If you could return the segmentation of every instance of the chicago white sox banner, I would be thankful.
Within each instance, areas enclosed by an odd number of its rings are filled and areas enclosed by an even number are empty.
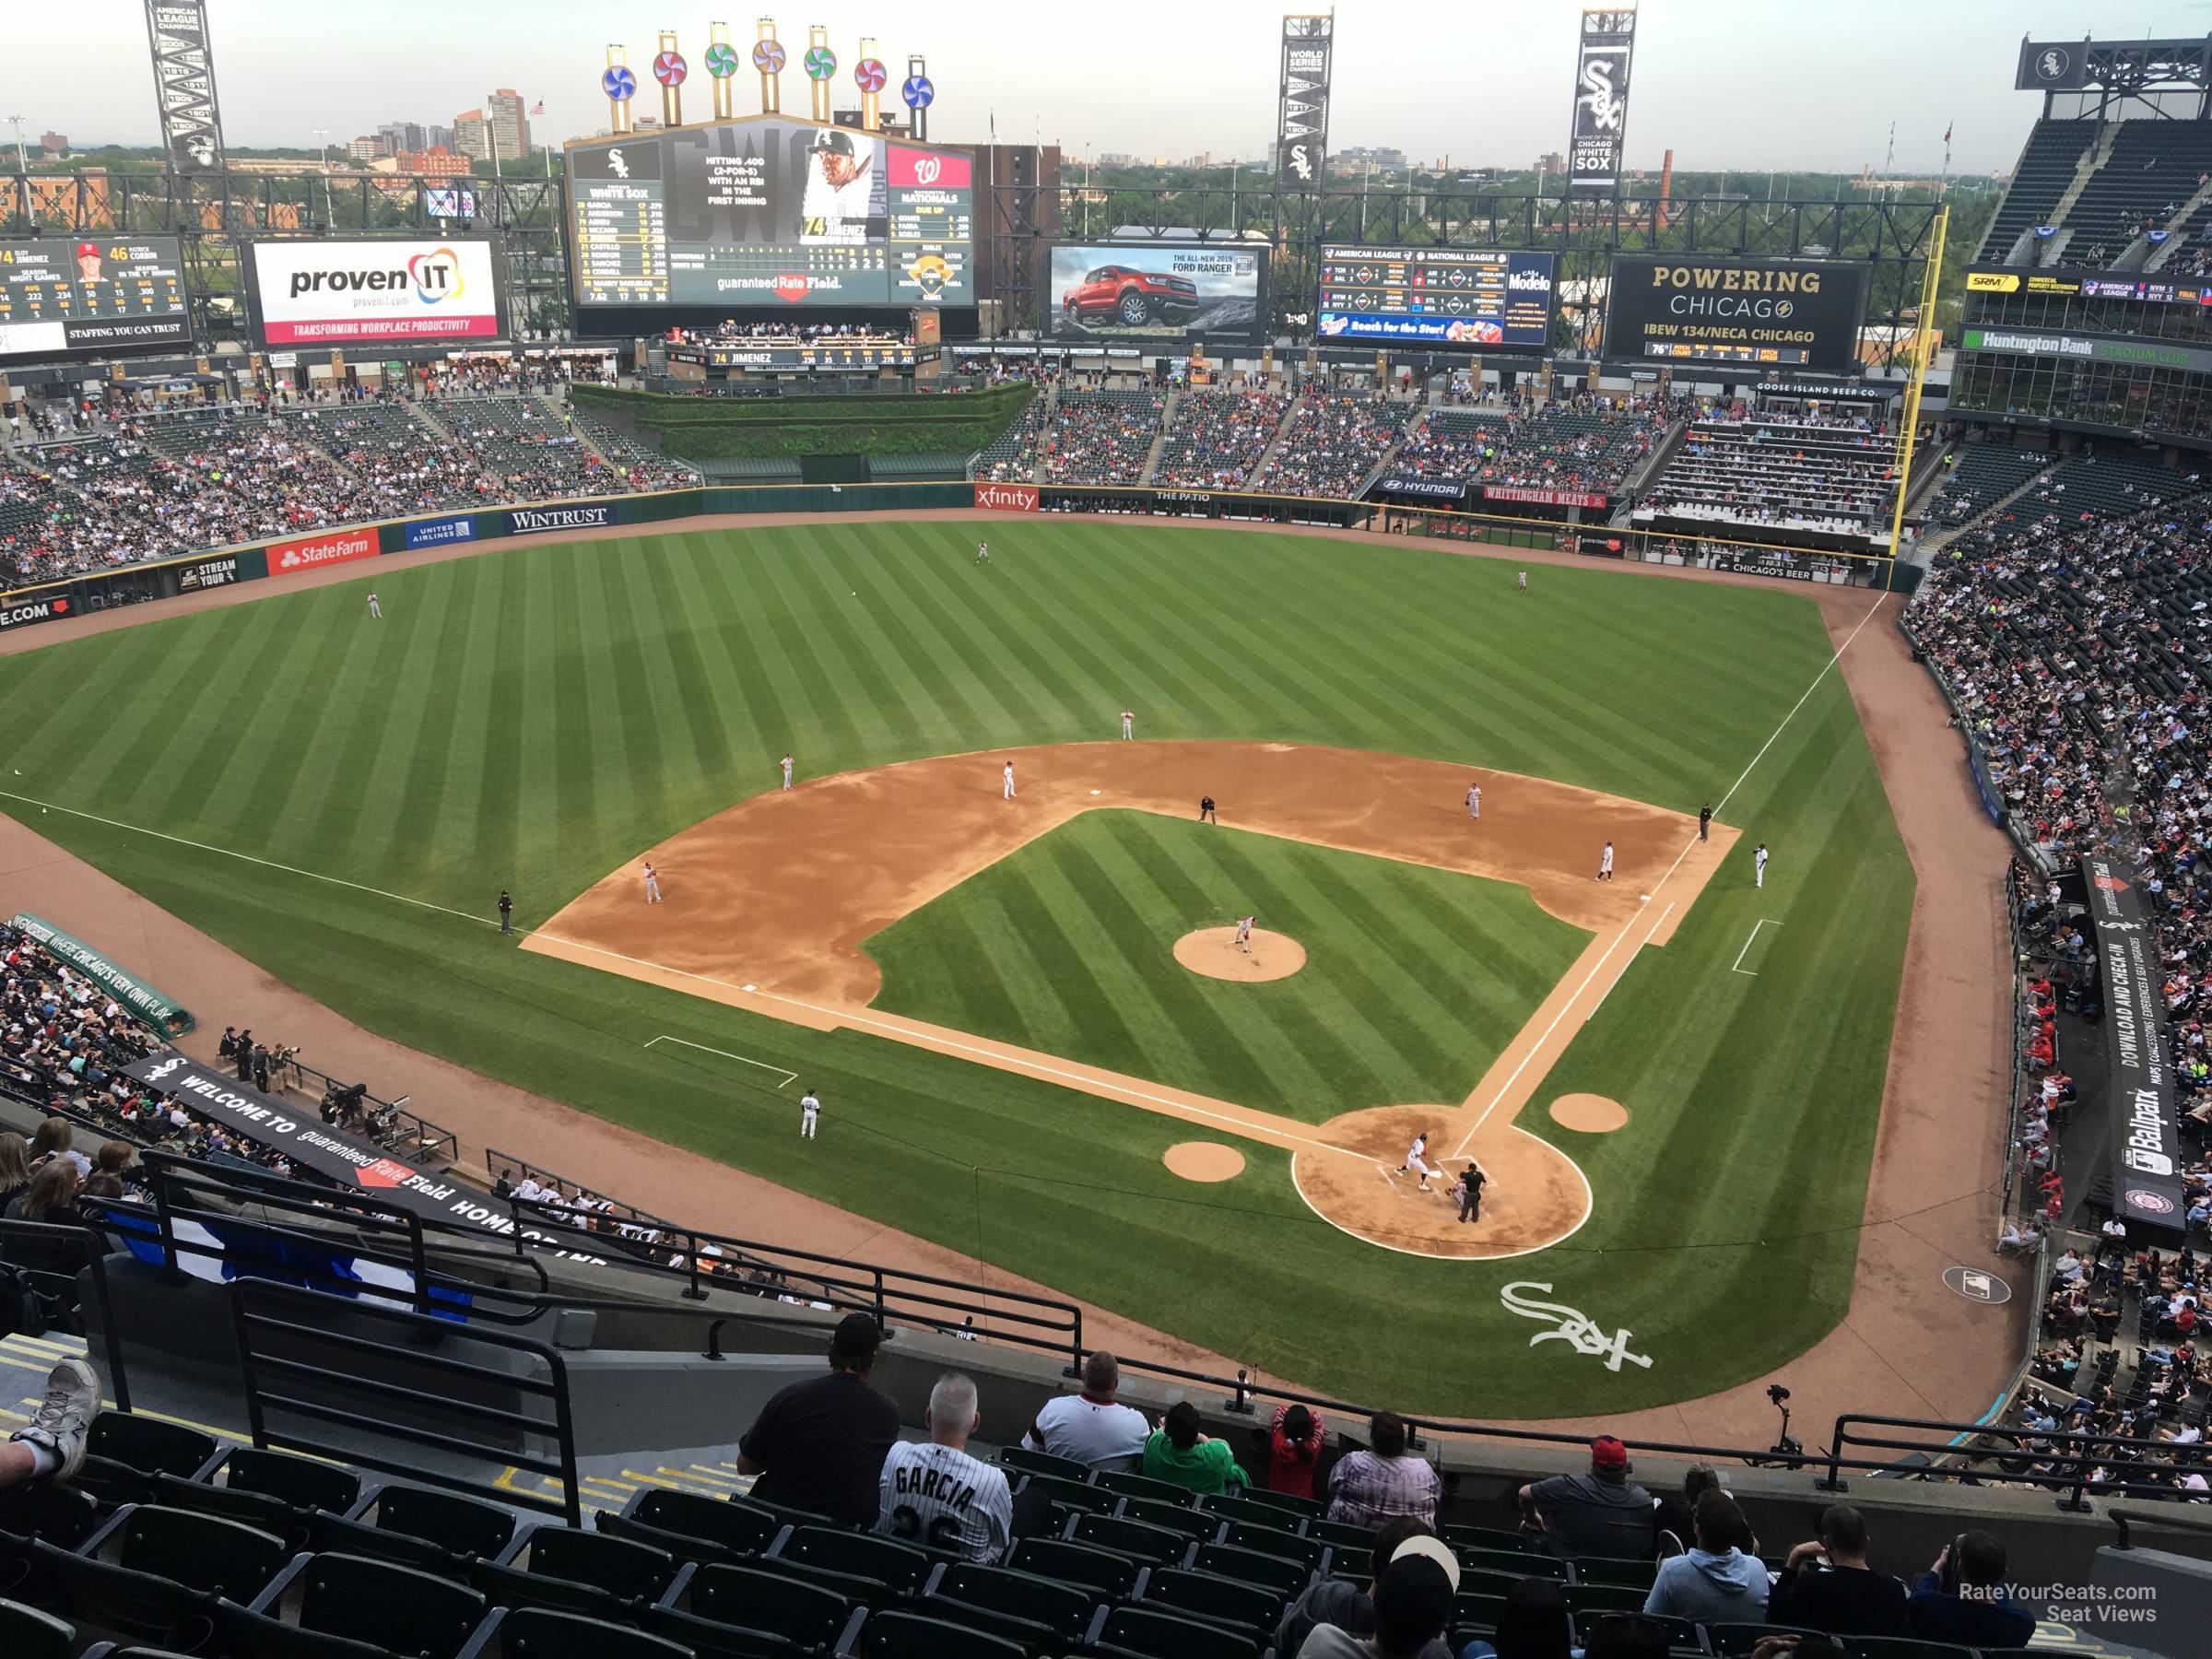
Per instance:
[[[1320,191],[1324,178],[1327,105],[1333,39],[1333,16],[1288,15],[1283,18],[1278,140],[1277,149],[1278,187],[1293,191]]]
[[[1617,192],[1622,170],[1630,69],[1637,13],[1633,9],[1589,7],[1583,11],[1569,159],[1569,183],[1571,189]]]

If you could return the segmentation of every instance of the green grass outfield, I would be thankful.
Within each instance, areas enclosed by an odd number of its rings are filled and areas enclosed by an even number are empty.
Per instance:
[[[1590,935],[1545,913],[1521,886],[1134,810],[1086,812],[928,903],[865,944],[886,975],[877,1007],[1315,1124],[1369,1104],[1461,1101],[1565,972]],[[1248,984],[1199,977],[1174,961],[1171,947],[1183,933],[1224,924],[1246,907],[1306,947],[1309,966],[1284,981]]]
[[[993,564],[975,567],[973,524],[851,524],[521,547],[142,625],[0,660],[6,787],[31,797],[487,917],[502,885],[534,922],[671,831],[772,784],[786,747],[807,776],[942,752],[1112,736],[1118,710],[1135,708],[1141,735],[1334,744],[1529,771],[1688,811],[1726,791],[1830,657],[1815,607],[1799,594],[1543,568],[1516,597],[1511,563],[1410,547],[1147,524],[993,523]],[[1844,1311],[1901,961],[1912,879],[1841,677],[1826,677],[1723,815],[1748,834],[1665,948],[1647,950],[1582,1031],[1546,1088],[1613,1094],[1634,1114],[1621,1134],[1585,1137],[1524,1117],[1584,1164],[1597,1206],[1574,1238],[1537,1256],[1488,1265],[1414,1259],[1352,1241],[1305,1209],[1276,1149],[1248,1146],[1246,1173],[1218,1187],[1184,1183],[1159,1162],[1183,1125],[1044,1084],[850,1032],[824,1036],[530,953],[479,924],[83,818],[0,804],[272,972],[373,1030],[541,1092],[915,1231],[1339,1395],[1430,1412],[1580,1415],[1695,1396],[1760,1373],[1817,1341]],[[835,1108],[818,1147],[796,1143],[786,1097],[642,1042],[662,1032],[803,1069]],[[1613,1373],[1500,1306],[1501,1285],[1532,1278],[1653,1360]],[[1759,918],[1783,924],[1753,978],[1728,969]],[[1766,892],[1750,889],[1751,841],[1774,850]],[[364,614],[372,579],[386,619]]]

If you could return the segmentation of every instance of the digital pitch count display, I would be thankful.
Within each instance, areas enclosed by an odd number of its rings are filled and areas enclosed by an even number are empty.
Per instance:
[[[974,163],[970,157],[836,127],[765,115],[572,145],[568,150],[571,278],[576,303],[584,307],[725,307],[729,312],[779,306],[971,306]]]
[[[1326,245],[1322,251],[1318,329],[1321,339],[1494,350],[1541,350],[1548,345],[1554,283],[1553,254],[1461,248],[1414,249]]]
[[[180,243],[173,238],[109,237],[0,241],[0,365],[63,359],[158,351],[191,344],[191,326],[182,277]]]

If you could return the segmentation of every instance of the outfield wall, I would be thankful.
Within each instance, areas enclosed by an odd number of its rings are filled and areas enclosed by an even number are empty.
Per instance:
[[[522,538],[544,533],[671,526],[703,516],[981,509],[1018,515],[1057,513],[1317,525],[1444,540],[1576,552],[1591,557],[1668,564],[1844,585],[1909,588],[1920,572],[1887,559],[1718,537],[1691,540],[1650,532],[1368,501],[1147,486],[1086,486],[965,481],[718,486],[448,512],[317,531],[310,535],[211,549],[0,592],[0,631],[251,582],[284,579],[311,570],[432,547]]]

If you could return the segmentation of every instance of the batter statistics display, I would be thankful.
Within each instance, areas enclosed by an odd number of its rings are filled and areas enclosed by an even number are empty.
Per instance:
[[[180,242],[175,239],[111,237],[0,241],[0,367],[41,361],[157,352],[190,345],[191,326],[182,277]]]
[[[1853,371],[1870,268],[1865,263],[1797,260],[1754,260],[1724,255],[1682,254],[1670,256],[1617,256],[1612,262],[1604,355],[1606,359],[1803,369],[1831,372]]]
[[[586,307],[926,306],[972,306],[972,162],[970,157],[831,126],[764,115],[568,147],[572,298]]]
[[[1548,345],[1554,287],[1554,257],[1551,253],[1459,248],[1382,248],[1331,244],[1322,248],[1318,331],[1321,339],[1500,350],[1540,351]]]

